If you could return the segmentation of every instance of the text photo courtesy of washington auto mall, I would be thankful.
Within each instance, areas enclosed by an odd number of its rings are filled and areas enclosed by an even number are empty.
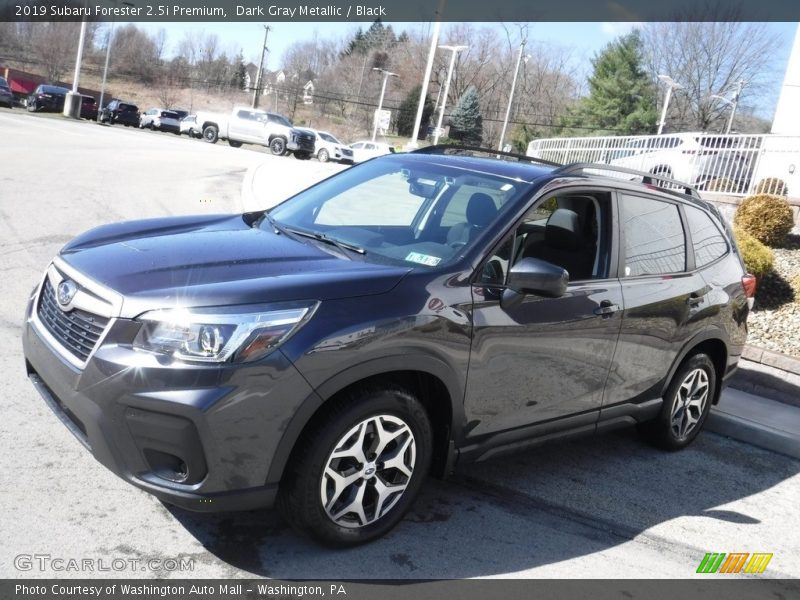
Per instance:
[[[789,2],[524,0],[403,2],[214,0],[0,0],[0,326],[3,393],[0,412],[0,599],[432,598],[800,598],[800,165],[800,4]]]

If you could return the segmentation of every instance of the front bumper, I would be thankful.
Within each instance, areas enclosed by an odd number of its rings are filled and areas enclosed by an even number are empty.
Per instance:
[[[279,349],[253,365],[190,365],[166,361],[154,355],[134,350],[129,345],[140,325],[134,321],[113,318],[104,339],[80,370],[60,356],[64,352],[39,332],[42,326],[34,317],[35,296],[29,303],[23,335],[24,354],[29,377],[50,408],[100,463],[128,482],[172,504],[194,511],[245,510],[273,505],[279,481],[268,481],[269,469],[291,415],[313,390]]]

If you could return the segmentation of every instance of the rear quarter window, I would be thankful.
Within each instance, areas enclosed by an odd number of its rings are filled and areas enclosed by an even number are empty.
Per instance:
[[[684,208],[692,241],[696,267],[700,268],[713,262],[725,255],[728,251],[728,244],[725,237],[707,214],[700,210],[690,206],[685,206]]]

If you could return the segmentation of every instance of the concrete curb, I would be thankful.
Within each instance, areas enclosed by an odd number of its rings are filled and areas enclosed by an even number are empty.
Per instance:
[[[800,360],[788,355],[771,351],[754,346],[746,345],[742,354],[742,358],[752,362],[769,366],[794,374],[800,375]]]
[[[800,361],[793,357],[752,346],[746,346],[739,364],[739,369],[730,382],[730,387],[746,392],[795,406],[800,408]]]
[[[724,391],[719,406],[713,406],[705,427],[711,431],[759,447],[800,459],[800,408],[753,395],[736,389],[728,389]]]

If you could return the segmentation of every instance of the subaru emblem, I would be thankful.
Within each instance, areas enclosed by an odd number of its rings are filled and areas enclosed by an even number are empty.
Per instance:
[[[72,280],[64,280],[58,285],[57,292],[57,299],[59,304],[63,307],[68,305],[72,300],[77,292],[77,286]]]

